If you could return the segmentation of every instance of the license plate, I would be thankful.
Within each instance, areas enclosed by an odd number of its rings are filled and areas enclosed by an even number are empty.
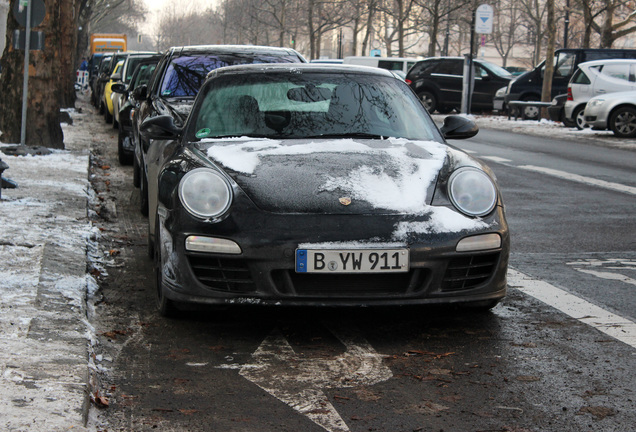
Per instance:
[[[328,250],[327,250],[296,249],[296,273],[371,273],[404,272],[409,271],[409,249],[403,249]]]

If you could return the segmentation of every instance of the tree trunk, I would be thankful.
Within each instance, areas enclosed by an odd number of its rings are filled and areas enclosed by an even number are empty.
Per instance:
[[[41,146],[60,149],[64,148],[63,135],[59,120],[60,104],[60,78],[62,71],[62,57],[72,56],[70,52],[61,50],[63,33],[61,27],[64,23],[60,16],[60,10],[73,9],[73,0],[46,0],[46,15],[43,22],[33,30],[45,32],[45,46],[43,50],[30,52],[29,73],[29,83],[27,109],[26,144],[30,146]],[[0,129],[2,133],[2,141],[8,143],[19,143],[21,132],[22,97],[24,62],[24,50],[13,50],[13,41],[9,40],[2,57],[2,76],[0,80],[0,86],[3,90],[3,96],[0,100]],[[7,34],[12,36],[18,25],[10,12],[7,21]],[[11,6],[18,0],[12,0]]]
[[[68,53],[68,55],[60,56],[60,72],[59,76],[61,93],[60,106],[64,108],[74,108],[76,97],[75,87],[76,77],[76,72],[81,62],[81,57],[77,58],[78,24],[78,18],[79,6],[76,0],[67,0],[68,7],[58,9],[60,26],[59,30],[60,36],[58,40],[59,53]]]
[[[548,39],[546,53],[546,58],[541,100],[544,102],[550,102],[552,98],[551,94],[552,88],[552,81],[554,73],[554,59],[556,39],[555,0],[547,0],[547,32]],[[547,108],[541,108],[541,118],[548,118]]]

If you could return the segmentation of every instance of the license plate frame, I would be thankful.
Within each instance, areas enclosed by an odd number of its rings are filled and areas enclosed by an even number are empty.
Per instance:
[[[392,273],[401,273],[409,271],[410,252],[408,248],[366,249],[300,249],[296,249],[295,260],[296,273],[333,274]]]

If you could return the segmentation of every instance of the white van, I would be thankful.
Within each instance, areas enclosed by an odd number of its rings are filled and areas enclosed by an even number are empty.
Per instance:
[[[368,66],[381,68],[396,72],[401,72],[405,75],[399,74],[404,78],[409,69],[419,60],[415,58],[387,57],[355,56],[349,56],[344,58],[343,63],[346,64]]]
[[[584,111],[587,101],[594,96],[610,93],[636,90],[636,59],[604,59],[580,63],[577,70],[572,77],[568,86],[568,97],[564,107],[565,116],[573,120],[577,128],[582,129],[586,126],[584,119]]]

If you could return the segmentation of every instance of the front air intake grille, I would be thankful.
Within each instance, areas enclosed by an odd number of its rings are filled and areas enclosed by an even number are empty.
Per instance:
[[[421,269],[416,269],[403,273],[357,274],[324,274],[296,273],[292,271],[277,271],[272,274],[278,290],[282,293],[300,296],[339,298],[345,297],[364,298],[402,296],[414,293],[421,290],[426,279],[428,272]]]
[[[204,285],[210,288],[235,293],[247,293],[254,292],[256,288],[251,276],[251,274],[245,262],[239,259],[225,259],[206,257],[192,256],[188,256],[188,260],[191,268],[196,278]]]
[[[499,253],[490,253],[492,254],[473,255],[452,259],[449,263],[442,284],[442,291],[458,291],[473,288],[487,281],[491,278],[499,260]]]

